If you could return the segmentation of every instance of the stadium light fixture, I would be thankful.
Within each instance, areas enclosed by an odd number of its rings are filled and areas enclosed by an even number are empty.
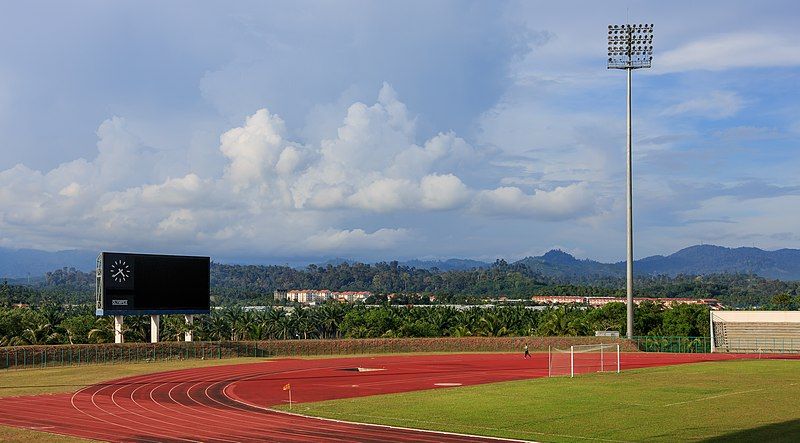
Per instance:
[[[632,131],[631,98],[632,73],[633,69],[650,68],[653,57],[653,24],[623,24],[623,25],[608,25],[608,69],[623,69],[627,71],[627,113],[626,117],[627,127],[627,265],[626,269],[627,319],[627,338],[633,338],[633,242],[632,187]]]

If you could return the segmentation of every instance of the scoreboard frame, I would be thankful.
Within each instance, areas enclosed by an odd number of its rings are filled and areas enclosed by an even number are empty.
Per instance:
[[[97,256],[96,269],[96,301],[95,312],[96,316],[155,315],[182,314],[190,315],[210,313],[210,257],[198,256],[147,254],[120,252],[102,252]]]

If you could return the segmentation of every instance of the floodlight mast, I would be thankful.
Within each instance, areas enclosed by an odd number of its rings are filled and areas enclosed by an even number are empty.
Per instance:
[[[632,170],[632,119],[631,100],[632,70],[651,67],[653,48],[652,44],[653,36],[653,24],[608,25],[608,69],[625,69],[627,73],[627,112],[626,116],[627,130],[627,255],[626,277],[627,311],[627,338],[633,338],[633,313],[634,309],[633,296],[633,215]]]

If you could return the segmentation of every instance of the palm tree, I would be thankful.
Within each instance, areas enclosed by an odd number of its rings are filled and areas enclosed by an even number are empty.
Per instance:
[[[292,318],[293,322],[296,332],[302,334],[303,339],[308,339],[309,333],[314,333],[314,323],[312,319],[310,310],[304,309],[296,309]]]
[[[229,333],[230,340],[234,341],[238,339],[241,331],[245,330],[244,319],[244,311],[238,307],[233,307],[225,310],[223,315],[229,328],[230,328]]]
[[[106,343],[114,340],[114,332],[113,325],[110,321],[109,317],[100,317],[96,319],[94,327],[88,332],[88,339],[97,343]]]
[[[562,335],[585,335],[588,330],[588,326],[584,318],[579,311],[572,310],[565,307],[549,310],[546,314],[537,331],[541,335],[557,336]]]
[[[501,318],[492,310],[488,310],[481,318],[479,324],[478,335],[484,336],[495,337],[505,336],[509,335],[508,329]]]
[[[0,338],[0,347],[13,346],[20,346],[26,344],[22,338],[18,336],[12,335],[6,335],[1,337]]]
[[[345,316],[345,310],[340,303],[328,303],[315,310],[312,317],[317,326],[315,327],[321,334],[322,338],[331,338],[340,336],[339,327]]]
[[[450,307],[445,307],[441,308],[426,308],[428,314],[424,320],[433,326],[442,336],[451,335],[450,330],[455,323],[456,317],[455,313],[456,313],[455,309]]]
[[[285,310],[272,308],[265,313],[266,333],[268,338],[272,339],[281,337],[286,335],[284,325],[285,327],[285,320],[286,314]]]
[[[232,329],[227,318],[215,312],[208,318],[208,339],[220,341],[229,338]]]
[[[20,337],[25,344],[32,345],[37,345],[52,344],[60,342],[61,334],[55,331],[50,323],[40,324],[34,327],[25,328]]]
[[[450,331],[450,335],[453,337],[465,337],[472,336],[472,333],[466,325],[460,324],[459,325],[455,327]]]

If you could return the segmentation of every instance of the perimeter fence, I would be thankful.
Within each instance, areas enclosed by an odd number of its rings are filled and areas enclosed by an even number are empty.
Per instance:
[[[646,352],[688,353],[711,353],[711,337],[692,337],[670,336],[636,336],[631,339],[636,349]]]
[[[274,340],[260,341],[169,342],[149,343],[51,345],[0,347],[0,369],[42,368],[90,364],[112,364],[197,359],[220,359],[242,357],[266,358],[273,357],[297,357],[321,355],[345,355],[426,352],[521,352],[526,343],[531,351],[545,351],[550,347],[567,348],[573,345],[607,343],[619,343],[623,351],[637,351],[635,343],[622,339],[611,339],[604,337],[456,337],[450,338],[345,339]]]

